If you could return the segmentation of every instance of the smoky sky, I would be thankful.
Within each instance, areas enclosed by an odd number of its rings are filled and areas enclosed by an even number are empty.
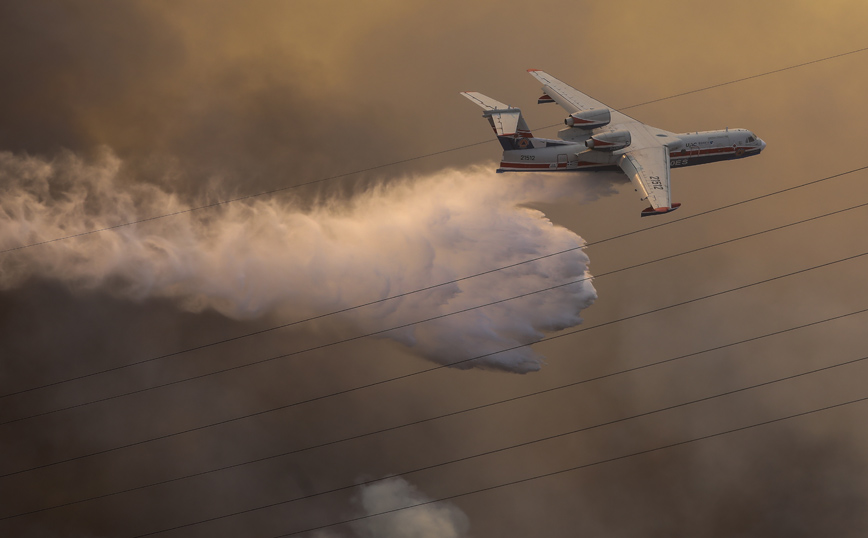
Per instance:
[[[79,406],[0,426],[3,474],[46,466],[0,478],[0,517],[75,503],[1,521],[3,536],[135,536],[180,527],[156,536],[275,536],[552,472],[864,397],[865,366],[860,363],[459,463],[412,472],[435,464],[618,419],[864,356],[864,318],[859,315],[532,397],[423,422],[427,419],[865,309],[864,262],[855,260],[546,342],[565,327],[589,327],[866,251],[864,212],[856,210],[630,270],[616,270],[856,204],[868,194],[859,173],[609,241],[602,240],[658,225],[637,216],[643,205],[621,178],[603,174],[560,179],[492,173],[501,152],[480,112],[458,94],[475,90],[521,108],[535,134],[552,137],[564,113],[554,105],[536,106],[540,87],[524,70],[538,67],[614,107],[624,107],[865,47],[862,2],[710,5],[548,2],[544,9],[519,2],[188,2],[12,1],[0,4],[0,139],[3,248],[357,171],[362,172],[179,217],[0,254],[0,385],[3,395],[165,355],[588,242],[589,247],[544,265],[347,317],[328,318],[2,398],[2,421]],[[864,406],[858,404],[715,438],[310,533],[323,537],[646,536],[864,536],[866,525]],[[859,53],[630,109],[630,116],[676,133],[736,126],[751,129],[769,144],[760,157],[673,171],[676,219],[863,166],[865,53]],[[443,304],[490,300],[584,275],[594,278],[579,290],[472,315],[390,338],[365,338],[149,391],[149,387],[327,344],[405,319],[444,313]],[[421,370],[500,340],[542,340],[517,362],[533,368],[447,368],[299,405],[292,404]],[[488,140],[478,145],[416,160],[420,156]],[[294,502],[282,501],[339,488],[337,492]]]

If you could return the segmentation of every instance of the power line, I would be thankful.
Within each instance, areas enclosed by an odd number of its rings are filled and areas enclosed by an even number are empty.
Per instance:
[[[330,176],[302,183],[238,197],[164,214],[147,217],[110,226],[19,246],[0,250],[1,254],[74,238],[102,232],[133,225],[180,215],[244,200],[274,194],[280,192],[303,187],[336,179],[392,166],[475,146],[492,142],[493,139],[468,144],[387,163]]]
[[[867,202],[861,204],[819,215],[723,241],[606,272],[590,277],[586,277],[511,297],[438,315],[428,318],[315,346],[205,373],[90,401],[58,408],[0,422],[0,426],[79,408],[182,383],[233,371],[330,347],[374,336],[467,312],[584,282],[592,278],[598,278],[716,247],[838,214],[868,206]],[[532,345],[538,342],[532,342],[483,356],[466,359],[417,372],[421,373],[468,362],[491,355]],[[581,330],[593,329],[595,326]]]
[[[0,478],[3,478],[78,460],[177,436],[206,429],[214,426],[226,424],[309,403],[412,377],[458,364],[465,363],[501,353],[527,347],[530,343],[515,346],[444,365],[440,365],[366,384],[266,410],[219,421],[209,424],[158,436],[86,454],[1,474]],[[635,314],[550,337],[545,341],[550,341],[655,313],[756,286],[866,256],[868,252],[840,259],[743,285]],[[854,315],[865,310],[847,314]]]
[[[715,84],[697,89],[692,90],[627,106],[614,108],[617,110],[626,110],[693,94],[762,77],[794,69],[825,61],[866,51],[868,47],[843,53],[790,66],[721,83]],[[541,127],[537,127],[531,130],[541,130],[556,127],[560,127],[564,123],[556,123]]]
[[[842,407],[866,401],[868,397],[863,397],[844,402],[757,423],[707,435],[696,437],[686,440],[597,461],[526,478],[507,482],[441,498],[417,503],[403,507],[379,512],[324,525],[274,536],[271,538],[283,538],[367,519],[378,516],[432,504],[528,482],[600,465],[660,451],[747,430]],[[167,529],[137,536],[134,538],[140,538],[168,531],[173,529]]]
[[[304,531],[299,531],[287,534],[281,535],[282,536],[289,536],[298,534],[303,532],[307,532],[319,529],[330,527],[336,525],[343,524],[352,521],[354,521],[388,513],[411,508],[425,504],[429,504],[437,502],[440,502],[454,498],[481,492],[484,491],[516,484],[538,479],[544,477],[567,472],[578,469],[610,462],[634,456],[665,449],[685,444],[692,443],[697,441],[728,434],[739,431],[769,424],[776,422],[781,421],[814,413],[827,410],[834,408],[843,406],[848,405],[859,402],[863,401],[867,398],[863,398],[851,401],[831,406],[802,413],[780,418],[765,422],[731,430],[693,439],[656,448],[627,455],[596,462],[555,472],[556,473],[549,473],[545,475],[536,476],[534,477],[495,486],[465,493],[444,498],[417,504],[417,505],[402,508],[394,510],[391,510],[377,514],[373,514],[366,516],[333,524],[323,526],[312,529],[308,529]],[[489,140],[484,142],[480,142],[446,150],[407,159],[373,167],[367,169],[361,170],[356,171],[338,175],[309,182],[303,184],[295,185],[261,193],[245,196],[208,205],[195,208],[191,208],[187,210],[169,214],[152,217],[132,222],[125,223],[110,227],[83,233],[45,241],[28,245],[21,246],[6,250],[0,251],[0,253],[3,253],[15,250],[18,250],[47,243],[58,241],[75,237],[88,234],[95,233],[125,226],[157,219],[164,218],[182,213],[194,211],[199,209],[203,209],[219,205],[254,197],[263,195],[272,194],[279,191],[295,188],[329,180],[354,174],[376,169],[394,165],[399,163],[411,161],[443,153],[454,151],[468,147],[490,142]],[[814,373],[825,370],[842,366],[846,364],[852,364],[852,363],[864,360],[868,357],[862,357],[864,358],[857,359],[840,364],[833,365],[808,372],[805,372],[784,378],[776,380],[763,383],[749,387],[734,390],[729,392],[707,397],[701,399],[672,406],[665,408],[647,412],[642,414],[615,420],[604,424],[593,426],[570,432],[559,434],[548,438],[521,444],[506,448],[495,450],[490,453],[506,450],[527,444],[539,442],[557,437],[560,437],[581,431],[585,430],[599,427],[635,418],[648,415],[665,411],[703,401],[724,396],[743,391],[774,383],[780,382],[786,380]],[[860,50],[852,51],[847,53],[841,54],[827,58],[822,59],[804,63],[805,64],[800,64],[762,74],[752,76],[737,80],[719,84],[712,86],[679,94],[643,103],[626,107],[623,107],[624,109],[636,107],[655,102],[673,98],[689,94],[707,90],[713,88],[746,80],[763,76],[774,73],[807,65],[830,59],[835,58],[849,54],[853,54],[859,52],[861,52],[868,49],[858,49]],[[225,340],[220,342],[208,344],[193,349],[199,349],[220,343],[245,337],[275,329],[304,322],[304,321],[308,321],[311,319],[316,319],[327,316],[335,314],[336,312],[326,314],[305,320],[300,321],[278,327],[273,328],[264,330],[234,338],[229,340]],[[698,215],[691,215],[690,217],[679,219],[676,221],[669,221],[660,225],[654,226],[648,228],[627,233],[617,237],[622,237],[626,235],[631,235],[639,232],[658,227],[662,225],[672,224],[672,223],[681,221],[682,220],[686,220],[695,216],[700,216]],[[575,248],[564,251],[543,256],[525,262],[521,262],[507,267],[511,267],[515,265],[519,265],[524,263],[528,263],[536,260],[570,251],[571,250],[575,250],[582,247],[575,247]],[[369,304],[373,304],[392,299],[397,297],[391,297],[384,299],[380,300],[373,303],[369,303],[365,305],[361,305],[356,307],[352,307],[338,312],[350,310],[364,306],[368,306]],[[482,274],[486,274],[503,269],[504,268],[492,269],[494,270],[487,271],[478,275],[474,275],[453,281],[454,282],[471,278],[478,276]],[[705,212],[708,213],[722,209],[726,207],[730,207],[733,205],[738,205],[746,202],[738,202],[740,203],[733,204],[729,206],[724,206],[723,208],[719,208]],[[146,536],[163,532],[173,529],[166,529],[164,530],[139,536]],[[462,460],[455,460],[454,461],[440,464],[433,466],[435,467],[452,463]],[[480,457],[487,454],[476,455],[461,459],[467,459],[471,458]],[[191,350],[184,350],[186,351],[176,352],[165,356],[177,355],[175,354],[183,353]],[[844,173],[850,173],[867,168],[863,167],[858,169],[849,171]],[[654,260],[638,265],[644,265],[649,263],[653,263],[661,260]],[[861,205],[846,209],[840,211],[847,211],[866,204]],[[445,285],[443,284],[439,284],[425,289],[429,289],[435,287]],[[400,296],[416,293],[417,292],[408,292]],[[784,275],[770,280],[774,280],[778,278],[782,278],[789,275]],[[11,516],[9,517],[1,518],[0,519],[8,519],[11,517],[17,517],[19,516]],[[609,238],[599,242],[607,241],[615,238]],[[695,250],[702,250],[705,248],[711,248],[709,247],[704,247]],[[679,256],[685,253],[681,253],[671,257]],[[560,335],[555,337],[556,338],[562,336],[569,336],[567,335]],[[12,395],[12,394],[9,394],[0,396],[1,397]],[[475,360],[481,357],[475,357],[477,358],[467,360]],[[588,328],[589,329],[597,328],[596,326]],[[51,508],[39,510],[37,511],[41,511],[50,509]],[[730,242],[735,240],[725,241],[724,243]],[[765,197],[769,195],[765,195],[757,198]],[[319,493],[314,495],[320,495],[324,493]],[[848,315],[852,315],[857,313],[846,314]],[[34,389],[27,389],[27,391],[32,390],[36,390]],[[621,269],[617,271],[627,270],[625,269]],[[866,254],[860,254],[860,257]],[[663,259],[667,259],[670,257],[662,258]],[[220,516],[223,517],[230,517],[228,516]],[[792,225],[783,226],[783,227],[790,226]],[[796,275],[798,273],[791,273]],[[806,219],[809,220],[815,220],[813,219]],[[474,307],[476,308],[482,308],[481,307]],[[350,487],[356,487],[355,486],[348,486]],[[797,187],[792,188],[798,188],[802,186]],[[789,188],[784,190],[790,190]],[[759,233],[765,233],[764,231]],[[837,263],[836,261],[831,263]],[[610,272],[605,274],[611,274]],[[598,275],[599,277],[604,275]],[[481,306],[487,306],[486,304]],[[393,328],[388,330],[394,330]],[[162,356],[157,358],[163,358]],[[94,373],[89,375],[95,375]],[[41,386],[36,388],[42,388]],[[554,390],[553,388],[548,390]],[[20,392],[26,392],[25,390]],[[415,472],[414,470],[409,472]],[[345,489],[344,487],[339,489]],[[838,177],[836,176],[830,176],[833,177]],[[814,217],[817,218],[822,218],[820,217]],[[751,234],[754,235],[759,235],[757,234]],[[554,289],[552,288],[546,288],[549,289]],[[545,290],[539,290],[542,291],[547,291]],[[663,307],[666,308],[671,308],[669,307]],[[104,497],[103,495],[99,498]],[[79,502],[84,502],[82,501],[76,501]],[[76,504],[74,503],[68,503],[71,504]],[[827,216],[826,214],[822,216]],[[750,237],[749,235],[745,237]],[[693,252],[692,250],[688,252]],[[638,267],[637,265],[633,267]],[[821,265],[817,267],[822,267]],[[617,272],[616,270],[612,272]],[[571,282],[571,284],[576,282]],[[559,285],[555,287],[560,287]],[[509,298],[505,300],[510,300]],[[692,300],[688,302],[693,302]],[[490,304],[495,304],[494,302]],[[639,315],[644,315],[643,313]],[[620,321],[619,319],[615,321]],[[67,381],[62,381],[62,383]],[[16,472],[12,474],[17,474]],[[8,476],[7,474],[3,476]],[[139,487],[135,489],[140,489]],[[109,495],[114,495],[113,493]],[[188,526],[187,524],[183,526]],[[179,526],[175,528],[180,528]],[[12,393],[17,394],[19,393]]]
[[[275,194],[281,192],[388,167],[493,142],[493,139],[489,139],[412,157],[326,177],[306,182],[207,204],[169,213],[147,217],[93,230],[36,242],[0,250],[1,254],[82,236],[98,233],[132,225],[180,215],[257,197]],[[866,47],[814,60],[745,77],[636,104],[620,107],[619,110],[625,110],[679,97],[774,74],[866,51]],[[556,126],[561,124],[553,124],[535,129],[544,129]]]
[[[866,51],[868,47],[863,48],[827,57],[766,72],[741,78],[726,82],[716,84],[702,88],[685,92],[670,96],[656,99],[629,106],[622,108],[629,109],[650,104],[712,89],[762,77],[765,76],[790,70],[825,61]]]
[[[868,312],[868,308],[768,333],[657,361],[548,388],[460,410],[381,429],[259,458],[138,486],[8,516],[0,517],[0,521],[24,516],[128,493],[243,466],[258,463],[334,445],[408,427],[468,413],[581,385],[614,377],[689,358],[755,341],[846,318],[863,313]],[[863,361],[868,357],[864,357],[809,371],[715,396],[679,405],[682,406],[737,392]],[[407,474],[425,469],[418,469],[395,474]],[[331,491],[310,495],[314,496],[336,491]],[[628,417],[633,418],[650,413]]]
[[[372,484],[400,476],[405,476],[457,463],[491,455],[556,439],[639,418],[648,416],[758,388],[846,365],[857,363],[868,359],[868,356],[786,377],[720,393],[686,402],[680,403],[637,414],[540,438],[451,460],[414,469],[388,475],[377,479],[373,479],[273,503],[176,526],[136,536],[135,538],[140,538],[236,516],[312,498]]]
[[[234,200],[230,200],[225,202],[220,202],[216,204],[212,204],[211,206],[204,206],[201,208],[207,207],[211,207],[215,205],[219,205],[221,203],[227,203],[229,202],[260,195],[265,194],[269,194],[270,192],[274,192],[276,191],[271,191],[268,193],[261,193],[257,195],[252,195],[240,198]],[[697,215],[692,215],[691,217],[683,218],[676,221],[671,221],[661,224],[661,225],[665,225],[680,221],[681,220],[687,220],[687,218],[690,218],[694,216],[699,216]],[[539,257],[534,260],[529,260],[525,262],[519,262],[522,263],[527,263],[530,261],[535,261],[536,259],[540,259],[544,257],[547,257],[558,254],[560,253],[554,253],[548,255]],[[638,230],[627,234],[623,234],[622,236],[616,236],[618,237],[622,237],[624,235],[630,235],[634,233],[637,233],[641,231],[645,231],[645,229],[642,230]],[[735,204],[731,204],[730,206],[723,206],[726,207],[730,207],[733,205],[738,205],[742,203],[745,203],[746,201],[742,202],[739,202]],[[792,67],[783,69],[775,71],[775,72],[794,68],[799,66],[794,66]],[[445,150],[442,152],[438,152],[440,153],[444,153],[450,151],[454,151],[455,149],[459,149],[461,148],[457,148],[450,150]],[[850,171],[844,173],[850,173],[855,171],[864,169],[865,167],[862,168]],[[712,212],[717,210],[724,209],[722,208],[716,208],[718,209],[711,210],[705,213],[707,213]],[[700,91],[702,91],[705,89],[701,89],[699,90],[695,90],[692,92],[685,92],[688,93],[692,93]],[[495,269],[493,270],[485,272],[488,273],[493,272],[499,270],[501,269]],[[478,276],[476,275],[471,275],[473,276],[463,278],[458,280],[462,280],[467,278],[471,278],[474,276]],[[649,229],[659,227],[660,225],[655,226],[647,228],[646,229]],[[718,85],[709,87],[710,88],[727,84],[730,84],[728,83]],[[612,239],[614,238],[610,238],[600,241],[601,242],[607,241]],[[155,217],[154,218],[161,218],[167,216],[171,216],[169,215],[163,215],[165,216]],[[753,77],[747,77],[750,78],[755,78],[758,76],[764,76],[762,75],[757,75]],[[637,105],[632,105],[635,106],[641,106],[642,104],[646,104],[648,103],[644,103]],[[756,199],[761,198],[769,195],[765,195],[754,199]],[[807,62],[810,63],[814,63],[818,61],[822,61],[823,60],[819,60],[812,62]],[[59,238],[57,239],[51,241],[54,241],[63,239],[65,238]],[[12,249],[12,250],[16,250],[18,248],[26,248],[24,247],[17,247],[16,249]],[[581,247],[577,247],[569,250],[574,250]],[[318,316],[318,317],[322,317],[326,315],[332,315],[330,314],[326,314],[322,316]],[[201,209],[199,208],[194,208],[190,210]],[[382,299],[384,300],[388,300],[392,298],[386,298],[388,299]],[[415,292],[409,292],[405,295]],[[673,97],[669,97],[669,98],[676,97],[678,96],[671,96]],[[808,65],[806,64],[800,64],[800,66],[802,65]],[[658,99],[661,100],[666,99],[668,98],[664,98],[662,99]],[[323,181],[326,179],[321,180],[316,180],[319,181]],[[150,219],[145,219],[148,220],[153,220],[153,218]],[[645,262],[648,263],[652,263],[655,261],[650,262]],[[785,189],[785,191],[787,190],[791,190],[792,188],[791,189]],[[134,224],[132,223],[127,223],[127,225],[130,224]],[[730,83],[733,83],[738,81],[734,81]],[[792,187],[797,188],[802,187],[800,186],[798,187]],[[631,107],[624,107],[627,108],[633,108]],[[421,157],[416,157],[419,158],[425,157],[423,156]],[[829,176],[832,177],[838,177],[836,176]],[[115,226],[112,228],[116,227],[119,227],[120,225],[119,226]],[[864,49],[860,49],[860,51],[862,50],[866,50]],[[855,52],[860,52],[858,51],[852,51]],[[745,79],[739,79],[742,80],[747,80]],[[430,156],[431,154],[427,155],[426,156]],[[384,166],[389,166],[387,165],[381,165]],[[282,189],[276,189],[279,190],[284,190]],[[90,233],[95,233],[93,232],[87,232]],[[410,160],[414,160],[412,159],[407,159]],[[403,162],[407,162],[405,161],[400,161]],[[348,175],[349,173],[348,174],[344,174],[344,175]],[[286,187],[289,188],[293,188],[291,187]],[[814,220],[812,219],[807,219],[810,220]],[[33,245],[28,245],[31,246],[35,246]],[[709,248],[707,247],[702,247],[705,248]],[[699,250],[703,250],[701,249],[696,249]],[[0,251],[1,252],[6,252],[4,251]],[[513,264],[516,265],[520,265],[518,264]],[[546,291],[544,290],[539,290],[542,291]],[[377,301],[377,302],[381,302],[382,300],[381,301]],[[357,307],[352,307],[355,308],[359,308]],[[469,359],[472,360],[476,360],[474,359]],[[680,94],[678,95],[682,95],[684,94]],[[331,179],[329,178],[325,178],[327,179]],[[829,178],[825,178],[823,179],[827,179]],[[817,181],[821,181],[823,180],[819,180]],[[854,208],[850,208],[848,209],[852,209]],[[137,222],[141,222],[143,221],[139,221]],[[80,234],[78,235],[82,235],[84,234]],[[660,261],[658,260],[654,260],[656,261]],[[643,265],[645,264],[641,264],[639,265]],[[601,276],[603,275],[599,275],[597,276]],[[437,286],[433,286],[431,287],[435,287]],[[295,323],[299,323],[301,322],[297,322]],[[250,335],[246,335],[244,336],[248,336]],[[840,56],[842,55],[837,55]],[[653,102],[655,101],[650,101]],[[463,146],[466,147],[468,146]],[[395,163],[390,163],[393,164]],[[844,174],[839,174],[842,175]],[[485,306],[487,305],[482,305]],[[595,327],[590,327],[593,328]],[[260,331],[263,332],[265,331]],[[214,344],[209,344],[212,345]]]
[[[112,367],[0,395],[0,399],[50,387],[167,358],[250,337],[343,313],[444,286],[453,284],[518,266],[629,236],[734,207],[816,184],[867,169],[868,165],[853,169],[736,202],[673,220],[668,220],[658,224],[588,243],[582,246],[565,249],[540,256],[433,285],[315,316],[207,343],[117,366]]]

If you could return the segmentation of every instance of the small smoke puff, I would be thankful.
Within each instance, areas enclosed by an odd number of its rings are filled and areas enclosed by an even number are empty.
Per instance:
[[[461,538],[467,536],[469,521],[466,515],[458,507],[446,502],[430,503],[431,499],[401,477],[397,477],[362,487],[358,500],[368,518],[354,523],[352,528],[360,538]],[[405,508],[405,509],[381,515],[376,514]]]
[[[520,205],[565,196],[565,183],[551,189],[540,179],[502,178],[487,170],[473,168],[393,181],[369,189],[346,200],[332,199],[302,210],[284,197],[256,199],[193,212],[175,196],[152,185],[140,184],[121,178],[122,162],[108,151],[98,162],[89,164],[69,152],[51,161],[0,152],[0,181],[5,186],[0,205],[0,250],[82,233],[162,214],[180,212],[175,216],[40,245],[10,253],[0,258],[0,289],[17,286],[32,276],[59,280],[74,288],[103,289],[134,300],[167,296],[189,311],[212,309],[237,320],[271,315],[285,323],[403,294],[410,294],[341,315],[341,326],[355,336],[433,318],[439,319],[379,334],[407,346],[417,354],[443,364],[500,369],[520,373],[538,370],[543,359],[528,347],[519,347],[542,339],[547,331],[563,330],[581,322],[580,312],[596,299],[579,235],[549,222],[541,212]],[[511,268],[441,286],[436,285],[515,263]],[[560,251],[566,252],[523,265],[519,262]]]

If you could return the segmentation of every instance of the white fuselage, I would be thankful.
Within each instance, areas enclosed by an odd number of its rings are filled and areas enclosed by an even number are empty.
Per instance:
[[[563,138],[558,140],[531,138],[527,149],[505,151],[498,172],[517,171],[589,171],[618,170],[618,161],[624,153],[631,150],[631,146],[615,151],[603,151],[587,148],[584,142],[592,134],[576,129],[564,129],[558,134]],[[730,129],[678,134],[651,128],[650,133],[659,138],[668,148],[671,168],[690,166],[725,160],[741,158],[759,154],[765,147],[765,143],[750,131],[743,129]]]

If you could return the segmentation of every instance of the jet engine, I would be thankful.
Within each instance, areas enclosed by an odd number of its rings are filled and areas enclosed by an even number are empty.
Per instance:
[[[626,147],[630,145],[632,140],[630,132],[625,130],[603,133],[592,136],[584,142],[587,147],[594,150],[603,151],[615,151]]]
[[[574,113],[564,120],[565,124],[570,127],[574,127],[584,129],[592,129],[604,126],[610,123],[611,119],[611,115],[608,108],[592,109]]]

